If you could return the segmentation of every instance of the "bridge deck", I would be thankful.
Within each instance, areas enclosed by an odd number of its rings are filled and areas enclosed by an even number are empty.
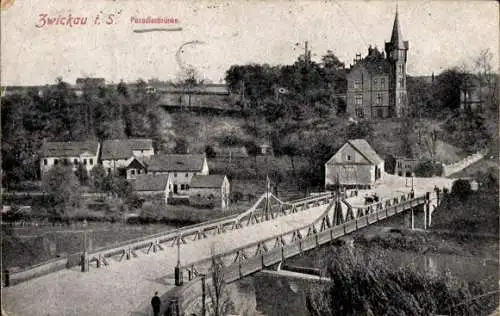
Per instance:
[[[138,258],[116,263],[111,259],[111,264],[105,268],[93,269],[86,273],[79,272],[79,268],[63,270],[2,289],[2,301],[6,312],[10,315],[102,315],[128,314],[132,311],[140,311],[155,291],[164,292],[174,286],[172,276],[177,260],[177,247],[165,247],[163,251],[148,255],[140,253]],[[296,229],[315,220],[324,210],[327,205],[323,205],[258,224],[227,232],[221,235],[211,236],[181,246],[181,265],[211,257],[211,248],[218,254]]]
[[[3,308],[8,315],[112,315],[125,314],[142,315],[154,291],[164,293],[175,285],[172,276],[177,260],[177,247],[165,247],[159,253],[147,255],[139,252],[139,257],[117,263],[110,259],[111,265],[98,269],[92,269],[86,273],[79,272],[79,267],[73,269],[63,270],[2,289]],[[191,242],[181,246],[181,264],[183,265],[209,258],[214,248],[216,254],[227,252],[281,234],[295,230],[307,224],[313,223],[325,211],[326,205],[322,205],[258,224]],[[388,198],[398,194],[402,191],[408,192],[412,187],[405,186],[402,178],[385,175],[384,183],[373,189],[383,198]],[[417,195],[432,191],[434,185],[441,187],[449,187],[452,180],[443,178],[420,179],[414,178],[414,187]],[[364,204],[363,195],[368,192],[360,192],[360,197],[350,199],[351,205]]]

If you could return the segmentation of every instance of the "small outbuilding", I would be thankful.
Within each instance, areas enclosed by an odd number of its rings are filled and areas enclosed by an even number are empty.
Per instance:
[[[377,180],[381,180],[384,167],[384,161],[364,139],[354,139],[346,142],[325,164],[325,188],[330,189],[334,188],[338,182],[339,185],[346,188],[371,188]]]
[[[166,205],[169,195],[172,191],[172,179],[171,174],[163,174],[154,176],[150,174],[138,174],[135,179],[131,181],[133,192],[142,197],[151,200],[155,199],[164,201]]]
[[[192,179],[189,194],[190,205],[213,208],[219,205],[223,210],[229,206],[230,188],[230,184],[226,175],[195,175]]]

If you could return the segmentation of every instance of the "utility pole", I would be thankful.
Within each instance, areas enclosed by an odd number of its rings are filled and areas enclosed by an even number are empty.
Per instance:
[[[305,60],[306,70],[308,69],[309,63],[309,58],[308,45],[308,41],[305,41],[305,56],[304,54],[305,59],[303,60]]]

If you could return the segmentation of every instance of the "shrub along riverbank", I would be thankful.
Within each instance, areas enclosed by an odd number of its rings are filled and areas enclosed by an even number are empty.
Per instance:
[[[492,312],[495,308],[499,298],[497,289],[491,289],[480,282],[466,282],[456,278],[450,274],[433,274],[418,272],[413,266],[404,266],[398,269],[394,269],[384,263],[384,250],[373,248],[355,247],[343,246],[339,247],[331,247],[327,271],[327,276],[333,280],[325,285],[318,284],[311,287],[307,296],[307,306],[311,315],[460,315],[484,315]]]

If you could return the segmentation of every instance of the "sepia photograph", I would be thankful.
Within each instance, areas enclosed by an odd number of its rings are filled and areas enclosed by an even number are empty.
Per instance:
[[[1,316],[125,315],[130,316],[386,316],[500,316],[499,211],[499,107],[500,3],[494,0],[427,0],[76,0],[70,1],[0,0],[1,208]]]

